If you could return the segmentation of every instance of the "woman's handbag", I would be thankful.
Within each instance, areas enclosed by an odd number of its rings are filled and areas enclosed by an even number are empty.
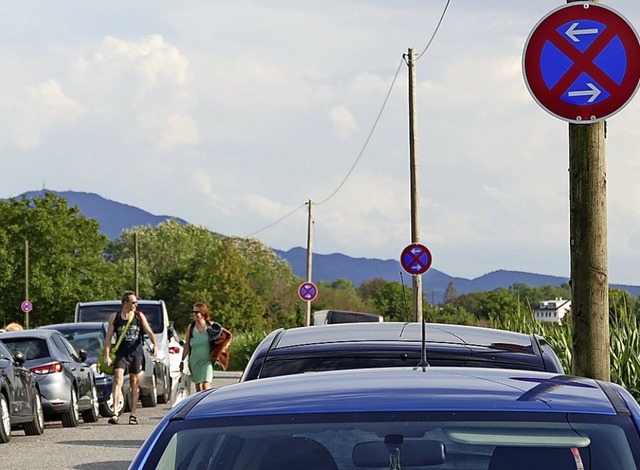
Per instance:
[[[98,357],[96,364],[97,371],[102,374],[113,375],[114,373],[116,352],[119,347],[124,336],[135,315],[132,315],[127,322],[114,347],[110,351],[109,355],[111,360],[111,364],[107,366],[105,355],[105,349],[103,349]]]

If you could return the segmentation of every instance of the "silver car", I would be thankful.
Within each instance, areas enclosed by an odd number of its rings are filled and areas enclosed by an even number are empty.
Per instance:
[[[107,322],[88,322],[84,323],[64,323],[41,326],[37,329],[57,330],[79,351],[87,351],[86,363],[92,368],[95,377],[100,405],[100,414],[105,417],[131,410],[129,377],[125,374],[123,386],[123,392],[120,396],[119,402],[115,408],[112,399],[113,376],[104,374],[98,371],[95,364],[98,356],[104,347],[104,341],[107,330]],[[158,404],[157,397],[158,392],[157,381],[158,365],[149,351],[149,344],[144,342],[144,367],[139,376],[140,399],[144,407],[154,407]]]
[[[35,376],[39,386],[45,419],[61,419],[63,427],[77,427],[81,414],[84,422],[96,422],[99,418],[99,405],[95,377],[91,368],[85,361],[87,356],[85,351],[76,351],[59,331],[37,329],[2,333],[0,339],[12,354],[21,353],[27,358],[23,366],[30,370]]]

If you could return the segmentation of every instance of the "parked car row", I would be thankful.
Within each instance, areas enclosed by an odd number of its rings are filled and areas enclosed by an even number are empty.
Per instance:
[[[529,470],[544,468],[556,470],[579,470],[640,469],[640,407],[627,390],[612,383],[565,375],[559,360],[544,338],[490,329],[430,324],[423,335],[423,324],[369,324],[316,326],[273,331],[256,349],[238,384],[202,391],[182,401],[165,416],[144,443],[129,468],[135,470],[199,468],[222,470],[266,470],[304,468],[308,470],[408,469]]]
[[[109,417],[131,410],[129,376],[125,375],[123,389],[119,403],[112,403],[113,376],[100,373],[96,366],[97,359],[104,346],[108,325],[106,321],[111,313],[117,310],[118,301],[79,303],[76,312],[77,322],[41,326],[35,329],[11,332],[0,332],[0,443],[8,442],[11,437],[11,431],[21,429],[28,435],[43,434],[45,420],[61,420],[63,427],[76,427],[81,419],[85,422],[97,422],[100,416]],[[152,345],[148,337],[144,340],[144,363],[139,382],[140,400],[143,407],[154,407],[159,403],[169,403],[171,399],[171,363],[177,370],[183,350],[178,335],[169,325],[164,301],[141,301],[141,308],[145,313],[155,333],[159,351],[154,358],[151,349]],[[92,317],[99,321],[86,321]]]
[[[3,347],[4,364],[11,365],[14,371],[14,376],[20,374],[34,381],[33,387],[38,391],[39,400],[34,399],[31,392],[23,392],[22,398],[4,396],[10,414],[19,411],[24,413],[29,409],[38,416],[30,425],[23,426],[26,434],[42,434],[40,414],[47,420],[61,420],[63,427],[74,427],[78,425],[80,417],[86,422],[96,422],[99,417],[99,405],[95,378],[93,372],[86,362],[86,351],[77,351],[58,331],[37,329],[2,333],[0,337]],[[0,440],[7,442],[10,438],[10,432]],[[2,419],[5,420],[4,409]]]

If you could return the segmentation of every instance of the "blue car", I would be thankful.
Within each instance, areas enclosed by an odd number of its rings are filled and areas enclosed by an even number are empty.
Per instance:
[[[487,470],[628,470],[640,468],[640,408],[629,392],[617,385],[585,378],[527,370],[484,368],[418,366],[317,372],[254,380],[200,392],[184,400],[164,417],[145,441],[129,468],[135,470],[165,469],[268,470],[446,469]]]

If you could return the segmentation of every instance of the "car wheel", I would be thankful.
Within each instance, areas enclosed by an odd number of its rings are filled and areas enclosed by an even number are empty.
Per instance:
[[[161,393],[158,397],[158,403],[163,404],[169,403],[170,399],[171,391],[171,386],[169,376],[166,370],[165,371],[163,381],[163,393]]]
[[[108,399],[100,404],[100,414],[105,417],[111,417],[115,415],[120,415],[126,411],[126,400],[125,395],[121,392],[117,405],[114,409],[113,396],[114,395],[110,395]]]
[[[71,393],[71,397],[69,409],[68,411],[62,414],[62,423],[63,427],[77,427],[79,420],[78,398],[74,386],[72,386]]]
[[[152,377],[152,389],[149,394],[141,396],[142,407],[157,407],[157,382],[155,374]]]
[[[34,419],[32,422],[24,424],[24,430],[26,435],[41,435],[44,431],[44,413],[43,411],[41,397],[37,389],[34,394],[33,413]]]
[[[6,443],[10,441],[11,435],[11,426],[9,410],[8,404],[6,399],[4,395],[0,393],[0,443]]]
[[[100,416],[99,411],[99,405],[97,396],[97,392],[95,384],[92,384],[91,391],[91,404],[88,410],[83,411],[82,415],[84,423],[90,423],[97,422]]]

